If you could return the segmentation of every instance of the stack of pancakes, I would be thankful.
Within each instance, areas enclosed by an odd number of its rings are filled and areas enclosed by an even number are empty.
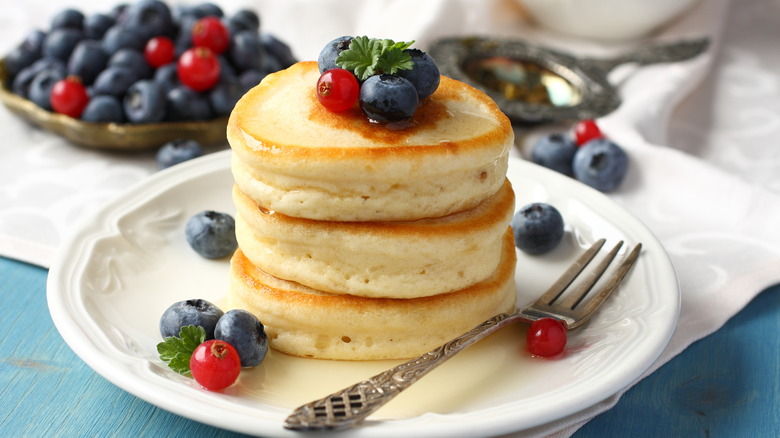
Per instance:
[[[511,124],[489,97],[465,84],[443,77],[436,93],[419,107],[412,119],[394,126],[371,123],[357,107],[342,113],[331,113],[317,101],[315,87],[319,74],[316,62],[303,62],[266,77],[261,84],[249,91],[235,106],[228,125],[228,139],[231,146],[238,249],[231,261],[230,306],[250,310],[265,324],[271,346],[283,352],[304,357],[358,360],[402,358],[417,356],[470,329],[493,315],[514,309],[516,297],[514,282],[515,251],[509,223],[514,209],[514,193],[505,175],[509,150],[514,139]]]

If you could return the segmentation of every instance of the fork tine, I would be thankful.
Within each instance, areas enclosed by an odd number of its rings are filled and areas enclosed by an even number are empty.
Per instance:
[[[606,270],[623,244],[623,241],[619,241],[598,265],[586,275],[585,279],[573,293],[572,291],[560,305],[561,306],[567,309],[574,309],[587,295]]]
[[[576,260],[556,281],[546,292],[537,299],[536,303],[544,305],[549,305],[555,302],[571,283],[582,271],[586,267],[599,251],[605,242],[603,238],[597,241]]]
[[[639,254],[642,248],[642,244],[639,242],[629,254],[606,284],[580,309],[577,310],[578,316],[578,320],[586,321],[612,293],[617,287],[633,265]]]

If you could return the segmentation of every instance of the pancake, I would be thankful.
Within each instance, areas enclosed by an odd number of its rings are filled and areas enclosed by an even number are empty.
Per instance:
[[[436,92],[420,106],[413,117],[401,126],[380,126],[368,120],[356,106],[342,113],[333,113],[324,108],[316,98],[315,87],[319,74],[316,62],[301,62],[285,70],[269,75],[257,86],[246,93],[235,106],[228,123],[227,136],[233,151],[232,170],[236,183],[242,191],[259,205],[288,216],[329,221],[405,221],[444,216],[472,208],[499,190],[504,183],[509,151],[515,139],[508,119],[488,96],[464,83],[443,77]]]
[[[299,283],[321,291],[369,297],[414,298],[449,292],[467,287],[488,277],[497,267],[501,254],[501,240],[514,212],[514,193],[508,179],[500,190],[473,209],[440,218],[406,222],[330,222],[290,217],[259,207],[235,185],[232,196],[236,207],[236,236],[243,253],[255,265],[274,276]]]
[[[486,279],[474,285],[454,292],[427,297],[410,299],[370,298],[325,293],[291,282],[276,278],[254,266],[239,248],[231,259],[229,307],[246,309],[254,314],[264,323],[271,347],[288,354],[310,358],[348,360],[400,359],[414,357],[430,350],[469,330],[496,314],[513,311],[517,302],[514,278],[516,256],[511,229],[507,229],[502,239],[501,260],[495,271]]]

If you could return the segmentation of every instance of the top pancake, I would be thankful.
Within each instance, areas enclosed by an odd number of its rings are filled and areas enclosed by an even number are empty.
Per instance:
[[[515,138],[508,119],[487,95],[463,83],[442,76],[438,91],[420,105],[414,117],[398,126],[387,126],[370,122],[356,106],[342,113],[329,112],[316,98],[316,82],[320,74],[316,62],[301,62],[283,71],[269,75],[257,86],[245,94],[236,105],[230,117],[227,135],[234,153],[233,170],[237,186],[261,206],[290,216],[321,220],[355,221],[374,220],[412,220],[442,216],[471,208],[497,191],[504,182],[509,150]]]

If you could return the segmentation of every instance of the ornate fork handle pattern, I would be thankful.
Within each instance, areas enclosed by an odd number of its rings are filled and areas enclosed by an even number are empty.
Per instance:
[[[516,321],[533,321],[520,313],[502,313],[485,321],[473,329],[425,354],[323,398],[301,406],[290,415],[285,422],[284,427],[295,430],[336,430],[348,428],[367,417],[408,387],[453,356],[501,328]]]

